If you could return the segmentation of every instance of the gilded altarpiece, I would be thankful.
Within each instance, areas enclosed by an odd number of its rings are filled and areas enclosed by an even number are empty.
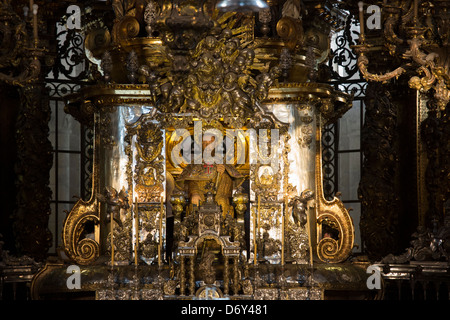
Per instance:
[[[140,23],[134,16],[136,12],[125,8],[126,2],[115,1],[113,6],[117,19],[107,44],[102,48],[90,48],[99,58],[100,82],[66,98],[66,109],[78,119],[92,119],[95,132],[93,182],[93,194],[89,201],[79,201],[68,215],[64,227],[64,248],[69,258],[86,267],[98,265],[107,266],[109,275],[96,290],[98,299],[156,299],[201,298],[268,299],[321,299],[326,285],[313,277],[316,262],[322,263],[322,273],[328,264],[339,264],[348,258],[353,247],[354,229],[349,213],[338,198],[326,201],[323,194],[322,155],[322,130],[327,123],[334,121],[350,108],[352,96],[335,90],[329,85],[314,81],[317,64],[325,62],[328,49],[327,38],[331,27],[318,18],[317,23],[299,29],[300,18],[288,16],[285,9],[277,26],[278,37],[274,38],[255,36],[255,18],[252,14],[219,13],[208,0],[199,6],[170,1],[160,8],[154,0],[149,2],[144,15],[148,37],[138,37]],[[117,279],[118,272],[128,272],[133,264],[135,268],[128,290]],[[213,159],[221,161],[212,163],[205,160],[208,149]],[[93,233],[87,233],[86,224],[94,224]],[[267,19],[261,13],[259,22],[267,24]],[[330,228],[335,230],[332,236],[326,232]]]

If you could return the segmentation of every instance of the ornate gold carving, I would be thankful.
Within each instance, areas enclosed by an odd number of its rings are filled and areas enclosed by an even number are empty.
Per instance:
[[[316,173],[315,180],[316,187],[315,196],[317,227],[317,254],[320,260],[324,262],[334,263],[338,263],[347,259],[351,252],[354,242],[354,228],[353,223],[348,211],[340,200],[336,197],[331,201],[326,200],[323,193],[322,155],[322,133],[321,116],[317,115],[316,138],[316,150],[315,169]],[[324,224],[338,232],[337,239],[332,238],[331,235],[326,235],[322,230]]]
[[[308,82],[309,83],[297,83],[291,82],[289,83],[280,83],[271,87],[267,97],[263,102],[265,104],[293,103],[298,104],[303,108],[308,107],[318,106],[321,116],[326,122],[325,124],[335,121],[351,108],[353,99],[353,92],[351,95],[343,92],[337,91],[328,84]]]
[[[202,287],[198,289],[195,295],[197,298],[207,300],[211,300],[223,298],[223,294],[219,288],[215,286],[202,286]]]
[[[132,218],[130,214],[126,214],[125,216],[120,218],[119,223],[114,226],[113,233],[114,257],[114,264],[123,264],[127,265],[131,261],[132,243]],[[111,253],[112,252],[111,245],[111,241],[107,241],[107,251]],[[111,239],[111,233],[109,233],[106,239]]]
[[[120,19],[126,16],[134,16],[136,13],[136,1],[134,0],[112,0],[112,7],[114,11],[116,18],[116,19]]]
[[[111,43],[111,35],[109,31],[106,27],[99,27],[86,33],[86,37],[84,42],[85,48],[87,54],[85,55],[94,63],[99,62],[93,58],[99,55],[107,53],[110,53],[104,49],[109,47]],[[108,60],[102,58],[102,62]],[[102,68],[104,72],[106,68]]]
[[[208,248],[205,254],[204,252],[202,259],[200,263],[199,268],[202,274],[202,277],[206,284],[212,284],[215,282],[216,278],[215,270],[212,265],[214,261],[215,257],[215,254],[209,249]]]
[[[281,295],[283,300],[323,300],[324,298],[324,290],[321,288],[316,288],[310,287],[312,288],[290,288],[285,291],[280,291],[280,295]]]
[[[431,1],[424,3],[420,9],[417,2],[400,1],[396,6],[385,3],[381,12],[384,24],[384,36],[383,43],[388,49],[390,54],[404,61],[403,65],[390,72],[383,74],[373,74],[368,71],[369,60],[366,55],[372,45],[366,42],[364,31],[364,21],[363,6],[360,7],[361,32],[359,45],[353,47],[358,56],[358,67],[366,80],[385,82],[404,73],[412,68],[416,69],[420,76],[412,76],[409,81],[410,87],[425,93],[433,87],[439,108],[443,111],[450,100],[450,77],[448,65],[449,46],[448,37],[448,28],[449,18],[447,13],[449,8],[447,1]],[[404,44],[409,44],[409,48],[399,50]],[[401,36],[396,34],[397,29]],[[402,15],[403,11],[407,13]]]
[[[34,47],[27,47],[27,42],[33,42],[27,34],[25,21],[15,12],[9,1],[0,1],[0,32],[1,36],[0,41],[0,68],[5,71],[0,73],[0,81],[14,86],[24,86],[37,81],[39,77],[41,69],[41,64],[38,58],[42,57],[44,50],[37,48],[37,43],[34,44]]]
[[[281,235],[280,237],[281,220],[283,216],[281,204],[273,203],[261,203],[259,215],[259,224],[258,224],[262,234],[257,239],[257,244],[258,256],[269,261],[279,259],[279,254],[281,251]],[[257,207],[253,206],[252,210],[256,212]]]
[[[220,118],[231,127],[242,128],[253,112],[261,112],[254,104],[265,97],[271,84],[279,75],[279,67],[274,67],[269,74],[267,67],[264,72],[256,73],[251,69],[255,59],[255,53],[250,41],[244,37],[247,31],[246,22],[235,15],[225,15],[217,18],[221,23],[223,29],[216,35],[208,35],[197,43],[188,55],[181,55],[174,52],[168,51],[166,56],[171,65],[170,69],[158,69],[152,80],[152,90],[151,94],[155,99],[157,107],[164,112],[186,112],[194,114],[207,122]],[[144,66],[140,70],[146,75],[150,76],[156,71],[152,65]],[[242,23],[240,28],[235,26],[238,22]],[[230,25],[235,27],[231,30],[226,27]]]
[[[255,154],[251,155],[252,159],[250,166],[250,175],[249,177],[252,184],[252,190],[255,194],[256,197],[261,197],[262,202],[269,201],[273,202],[278,200],[278,194],[281,189],[280,187],[282,176],[280,163],[278,160],[279,155],[278,148],[272,148],[271,143],[271,131],[272,125],[266,130],[259,131],[258,138],[259,144],[254,146],[256,151]],[[265,148],[270,154],[265,155],[261,147]],[[263,127],[262,122],[260,125]]]
[[[133,163],[133,148],[130,146],[134,145],[136,152],[135,159],[136,163],[133,171],[134,175],[133,179],[136,185],[135,186],[134,192],[138,199],[138,202],[159,202],[161,195],[164,190],[163,184],[165,180],[164,171],[164,155],[162,152],[164,141],[160,123],[154,123],[153,114],[145,114],[135,123],[127,127],[127,133],[125,140],[128,144],[126,151],[128,155],[129,163]],[[135,143],[133,143],[133,137],[135,137]]]
[[[278,21],[277,26],[277,32],[280,37],[284,40],[286,47],[293,51],[296,47],[301,45],[304,40],[304,34],[302,24],[298,23],[297,19],[290,17],[286,16]]]
[[[252,189],[255,193],[256,196],[260,196],[263,201],[276,201],[280,188],[281,174],[281,170],[279,170],[279,165],[275,173],[271,166],[259,163],[250,165],[250,179],[252,182]]]
[[[296,107],[299,111],[299,119],[301,122],[299,125],[300,129],[300,133],[297,139],[298,144],[303,148],[311,148],[311,144],[314,139],[314,133],[315,135],[313,124],[313,119],[314,115],[313,104],[309,103],[305,103],[307,104],[302,104]]]
[[[233,203],[235,204],[236,216],[237,222],[241,229],[244,230],[244,222],[245,224],[244,216],[247,208],[247,204],[249,200],[249,198],[247,194],[243,192],[243,191],[242,187],[239,187],[235,192],[234,196],[233,197]]]
[[[141,246],[141,253],[144,260],[148,263],[156,260],[158,254],[159,231],[157,235],[157,230],[159,230],[159,220],[161,216],[161,209],[159,205],[153,204],[154,205],[146,204],[139,204],[137,208],[140,218],[142,227],[140,233],[143,238],[140,242]]]
[[[310,190],[304,190],[300,196],[293,197],[288,205],[289,208],[292,207],[292,214],[289,214],[287,218],[286,240],[287,248],[287,256],[289,261],[291,259],[298,264],[302,264],[308,263],[308,252],[311,250],[309,242],[310,230],[307,229],[307,215],[306,211],[309,209],[308,202],[314,198],[314,193]]]
[[[106,217],[105,222],[109,222],[109,226],[106,228],[110,231],[107,237],[107,251],[110,252],[110,255],[114,255],[112,261],[119,264],[128,264],[131,259],[131,235],[132,221],[130,212],[131,208],[129,204],[127,192],[123,189],[119,192],[111,187],[106,187],[105,194],[97,194],[97,199],[106,206]],[[113,233],[111,236],[111,222],[113,225]]]
[[[285,237],[286,245],[286,259],[288,262],[293,261],[298,264],[304,264],[308,263],[309,241],[309,234],[304,225],[294,224],[289,218],[288,220]]]
[[[100,136],[96,134],[94,140],[93,172],[92,177],[92,193],[90,198],[87,202],[80,198],[65,218],[62,231],[63,247],[67,256],[74,261],[82,265],[88,265],[94,263],[100,255],[100,246],[99,241],[100,231],[98,227],[100,222],[99,203],[97,199],[99,180],[99,163],[98,165]],[[87,222],[93,223],[95,227],[94,232],[94,239],[86,237],[85,228]],[[97,115],[95,129],[98,130],[99,118]]]
[[[137,36],[139,32],[140,28],[139,21],[135,18],[136,12],[135,1],[123,0],[114,0],[112,4],[116,17],[117,22],[114,24],[112,34],[114,43],[119,43],[124,40],[130,39]]]
[[[369,60],[367,56],[364,54],[368,52],[368,45],[358,45],[353,47],[355,51],[359,55],[357,63],[358,67],[362,74],[365,79],[371,81],[376,81],[386,83],[393,78],[397,78],[401,75],[406,72],[406,68],[403,66],[399,67],[392,71],[382,74],[373,74],[368,71]]]
[[[98,213],[98,204],[96,198],[91,198],[91,200],[87,202],[80,200],[78,201],[67,216],[64,223],[62,234],[65,252],[68,257],[77,263],[84,265],[92,264],[100,255],[100,247],[98,242],[89,238],[82,238],[85,228],[86,223],[91,222],[98,224],[100,221]]]
[[[309,275],[307,253],[312,251],[308,241],[314,235],[315,219],[311,229],[306,226],[307,217],[312,215],[307,203],[313,196],[317,203],[318,230],[326,223],[340,232],[333,252],[327,252],[328,238],[319,239],[319,259],[335,263],[346,259],[352,247],[352,225],[348,213],[338,200],[324,202],[322,193],[321,165],[316,157],[316,181],[319,185],[314,191],[304,190],[299,197],[289,181],[291,165],[289,161],[290,146],[310,147],[314,137],[313,116],[331,122],[349,109],[349,95],[338,92],[328,85],[297,80],[304,83],[279,83],[275,80],[280,72],[280,63],[287,72],[292,63],[292,71],[287,80],[298,79],[313,71],[327,52],[326,36],[314,36],[315,26],[310,28],[304,37],[299,18],[307,12],[299,10],[288,17],[286,11],[279,25],[288,24],[286,43],[278,39],[253,39],[253,17],[234,13],[221,15],[208,9],[209,1],[202,2],[202,7],[193,1],[140,1],[141,9],[148,3],[144,24],[138,14],[137,1],[112,1],[117,19],[111,35],[115,41],[101,59],[105,83],[81,89],[77,96],[67,96],[68,105],[74,105],[87,118],[117,109],[143,110],[150,112],[126,127],[125,145],[128,200],[136,196],[135,209],[139,219],[139,257],[147,263],[136,266],[133,285],[127,288],[111,279],[111,289],[97,291],[99,298],[129,299],[134,297],[145,299],[179,298],[208,297],[208,290],[215,297],[243,294],[248,298],[303,299],[323,298],[323,290],[299,287],[286,279],[298,279]],[[257,247],[259,259],[271,262],[255,268],[254,278],[248,276],[248,270],[241,276],[240,263],[248,266],[248,261],[240,260],[247,247],[245,243],[244,216],[249,196],[238,189],[233,198],[236,205],[237,219],[223,213],[211,202],[212,194],[207,195],[201,207],[186,212],[186,196],[180,192],[168,195],[174,214],[174,273],[169,276],[165,265],[153,265],[161,250],[160,244],[165,235],[157,226],[166,216],[159,204],[161,195],[168,190],[170,174],[176,176],[182,169],[174,165],[167,156],[179,140],[169,133],[178,128],[188,128],[198,119],[214,124],[220,122],[226,128],[247,126],[243,129],[280,129],[280,149],[267,157],[257,148],[255,158],[267,161],[277,156],[280,163],[273,167],[260,161],[237,168],[245,176],[250,174],[250,195],[260,197],[261,205],[252,204],[251,211],[257,223]],[[67,239],[75,245],[83,245],[83,224],[90,218],[98,224],[99,195],[90,202],[78,204],[70,215],[71,222],[64,229],[82,230]],[[115,259],[128,263],[131,256],[131,217],[129,209],[114,226]],[[301,140],[291,141],[287,125],[279,122],[271,109],[277,103],[294,103],[293,108],[299,108],[300,131]],[[107,148],[109,117],[93,120],[97,127],[95,147]],[[136,283],[138,272],[153,277],[158,273],[153,282],[140,291]],[[132,38],[146,24],[149,37]],[[305,49],[299,47],[306,39],[313,47],[305,58]],[[98,253],[99,242],[94,241],[92,252]],[[245,151],[249,154],[248,141],[244,136]],[[281,255],[289,264],[279,265]],[[118,265],[120,272],[133,269]],[[261,23],[268,24],[268,18],[262,15]],[[94,257],[88,256],[85,263],[93,263]],[[80,260],[81,253],[76,252],[71,255]],[[265,35],[274,34],[273,30],[264,30]],[[113,81],[134,84],[107,84]],[[151,38],[157,31],[161,38]],[[263,280],[257,273],[262,270]],[[103,249],[109,244],[100,243]],[[292,5],[296,1],[284,1]],[[287,45],[293,48],[288,53]],[[94,238],[98,239],[97,229]]]

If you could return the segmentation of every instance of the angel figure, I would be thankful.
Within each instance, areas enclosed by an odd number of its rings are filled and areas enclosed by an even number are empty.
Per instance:
[[[298,196],[294,197],[291,201],[291,205],[293,206],[293,214],[292,212],[293,218],[295,223],[303,227],[307,222],[307,216],[306,212],[307,208],[307,202],[310,200],[314,198],[314,192],[308,189],[302,192],[300,196]]]
[[[101,202],[107,205],[107,211],[106,221],[110,221],[112,216],[114,221],[122,228],[121,211],[122,209],[125,210],[129,208],[128,197],[127,192],[123,188],[119,193],[114,187],[107,186],[104,194],[97,194],[97,199]]]

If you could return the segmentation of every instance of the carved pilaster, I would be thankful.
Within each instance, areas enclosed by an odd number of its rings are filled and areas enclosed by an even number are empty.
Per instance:
[[[372,258],[377,259],[391,252],[398,251],[396,238],[397,238],[399,214],[399,201],[396,190],[396,185],[398,170],[398,157],[397,134],[398,127],[397,118],[397,108],[391,101],[392,97],[386,87],[377,83],[369,83],[366,94],[366,109],[364,125],[362,131],[362,148],[364,159],[358,193],[361,200],[362,211],[360,224],[362,240],[364,243],[367,254]]]
[[[432,220],[438,220],[443,221],[444,215],[449,215],[445,208],[449,206],[450,184],[450,163],[448,159],[450,158],[450,133],[449,116],[450,104],[448,104],[444,110],[439,110],[437,101],[432,98],[427,101],[426,106],[428,111],[426,112],[427,116],[419,125],[420,135],[421,141],[419,141],[425,154],[426,159],[423,182],[427,199],[427,206],[422,219],[424,225],[431,226]]]
[[[45,95],[43,85],[37,83],[24,86],[20,90],[21,101],[16,126],[17,158],[15,170],[16,174],[17,198],[17,208],[14,214],[14,229],[17,248],[20,253],[28,255],[38,260],[44,259],[52,242],[52,236],[48,228],[48,220],[50,213],[51,188],[49,188],[50,172],[52,164],[52,147],[48,138],[49,132],[50,107]]]

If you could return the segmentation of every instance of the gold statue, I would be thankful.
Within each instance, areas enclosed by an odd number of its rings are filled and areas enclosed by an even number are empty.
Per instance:
[[[188,194],[189,199],[191,204],[198,206],[202,204],[205,200],[205,196],[207,192],[212,192],[215,196],[215,200],[222,208],[223,216],[230,215],[234,218],[234,211],[230,201],[233,190],[241,185],[244,180],[244,176],[239,173],[233,165],[227,164],[215,164],[204,162],[201,164],[188,164],[176,180],[178,187],[185,190]],[[204,133],[202,144],[203,150],[215,142],[215,136]]]

